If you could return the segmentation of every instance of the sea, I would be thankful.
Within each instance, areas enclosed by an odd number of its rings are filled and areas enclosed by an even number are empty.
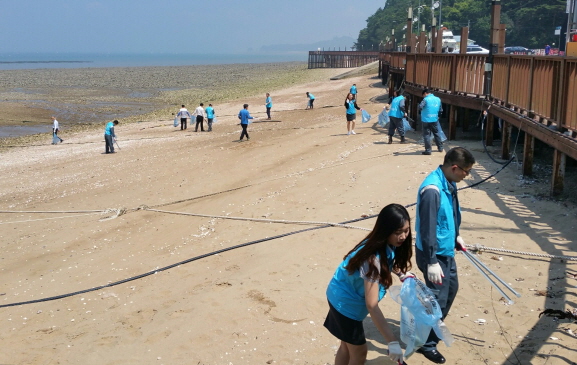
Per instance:
[[[302,51],[291,52],[273,53],[251,52],[231,54],[222,53],[206,54],[173,54],[151,53],[129,54],[87,53],[0,53],[0,72],[9,70],[60,69],[130,67],[173,66],[240,64],[246,64],[294,62],[308,62],[308,52]],[[32,134],[49,132],[51,125],[47,123],[38,125],[31,123],[21,125],[11,126],[0,126],[0,138],[7,137],[14,137]]]
[[[308,52],[301,51],[295,52],[272,53],[252,52],[229,54],[224,53],[204,54],[177,54],[155,53],[123,54],[89,53],[0,53],[0,70],[55,68],[85,68],[128,67],[161,66],[205,65],[247,63],[268,63],[302,61],[306,62],[308,58]]]

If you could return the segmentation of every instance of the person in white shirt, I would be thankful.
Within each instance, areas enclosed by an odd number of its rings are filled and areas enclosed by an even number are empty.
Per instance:
[[[203,130],[204,132],[203,120],[204,122],[205,112],[203,107],[203,103],[200,103],[200,106],[195,109],[194,115],[196,115],[196,121],[195,132],[199,131],[198,130],[199,124],[202,132]]]
[[[182,105],[177,115],[177,118],[180,118],[181,124],[181,130],[183,130],[187,129],[187,118],[190,118],[192,123],[192,117],[188,110],[185,107],[185,105]]]
[[[57,120],[54,116],[52,116],[53,124],[53,144],[56,144],[55,140],[58,139],[61,144],[64,141],[58,135],[59,128],[59,124]]]

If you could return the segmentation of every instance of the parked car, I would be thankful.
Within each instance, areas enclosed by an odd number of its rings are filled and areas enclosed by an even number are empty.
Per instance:
[[[530,55],[535,54],[535,51],[524,47],[518,46],[512,46],[510,47],[505,47],[504,49],[504,53],[507,54],[523,54]]]
[[[468,45],[467,48],[467,54],[489,54],[489,50],[477,45]]]

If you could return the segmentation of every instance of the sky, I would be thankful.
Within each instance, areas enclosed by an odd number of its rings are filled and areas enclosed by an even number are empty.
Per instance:
[[[356,40],[360,30],[366,27],[366,19],[386,4],[386,0],[220,0],[0,0],[0,54],[37,52],[66,53],[236,53],[259,50],[261,46],[283,44],[308,44],[344,36],[348,36]],[[351,47],[351,44],[333,45]]]

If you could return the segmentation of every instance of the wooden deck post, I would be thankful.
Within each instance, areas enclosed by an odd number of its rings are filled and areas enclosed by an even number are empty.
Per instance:
[[[528,133],[525,133],[524,145],[523,158],[522,169],[523,167],[523,176],[531,176],[533,172],[534,143],[535,138]]]
[[[462,120],[462,128],[465,132],[469,130],[469,126],[470,120],[469,122],[470,116],[470,109],[466,108],[465,108],[464,117]]]
[[[461,30],[460,50],[459,51],[460,54],[466,54],[467,50],[468,41],[469,27],[463,27]]]
[[[501,158],[507,161],[510,157],[510,147],[511,131],[512,127],[510,123],[503,121],[502,130],[502,153]]]
[[[553,195],[558,195],[563,192],[564,184],[564,180],[566,160],[566,155],[563,153],[555,149],[553,159],[553,165],[551,193]]]
[[[491,113],[487,115],[486,124],[485,139],[487,147],[488,146],[493,146],[493,142],[494,124],[494,117]]]
[[[448,139],[451,140],[455,140],[456,138],[456,131],[457,127],[456,118],[456,109],[457,107],[453,105],[450,105],[449,116],[449,134]]]

